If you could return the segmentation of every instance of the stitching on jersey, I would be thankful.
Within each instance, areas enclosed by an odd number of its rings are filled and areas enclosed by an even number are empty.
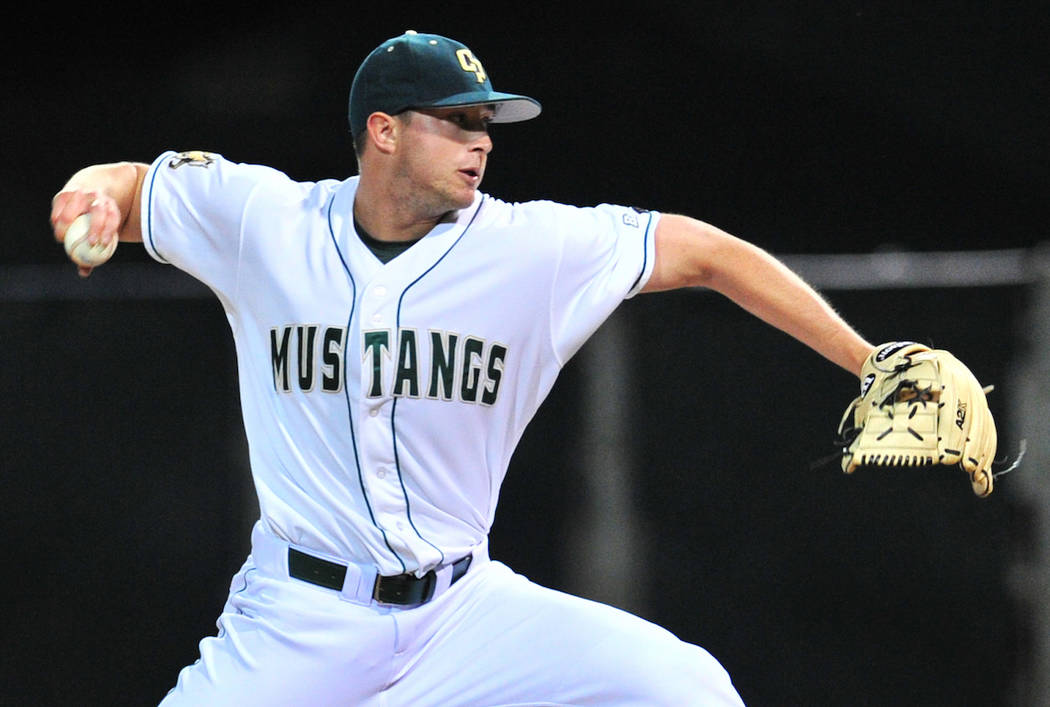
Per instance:
[[[392,439],[395,466],[405,501],[407,519],[411,527],[419,538],[439,552],[441,565],[445,563],[445,556],[442,550],[422,536],[412,519],[410,503],[402,472],[400,466],[395,418],[398,401],[398,397],[394,396],[390,415]],[[406,293],[439,265],[460,242],[469,230],[483,207],[486,195],[482,194],[478,206],[461,233],[445,252],[436,261],[414,280],[408,284],[399,296],[395,321],[395,331],[400,332],[402,304]]]
[[[648,222],[645,230],[645,234],[643,240],[643,261],[641,271],[629,290],[629,292],[633,292],[640,282],[646,271],[648,263],[648,244],[653,221],[653,216],[650,211]]]
[[[153,167],[153,171],[150,177],[150,181],[148,193],[146,201],[147,223],[147,237],[149,242],[150,248],[163,263],[170,264],[167,258],[163,256],[157,248],[154,242],[152,221],[153,213],[153,194],[155,182],[163,162],[173,152],[166,152],[158,158]]]
[[[554,359],[557,363],[559,369],[563,367],[565,362],[561,356],[556,342],[554,309],[555,297],[555,290],[557,286],[559,276],[565,257],[565,239],[558,238],[559,248],[558,257],[550,281],[550,289],[548,295],[548,324],[547,329],[549,337],[548,343]]]
[[[232,290],[230,297],[232,301],[237,302],[239,298],[239,293],[241,281],[240,277],[243,261],[243,255],[245,244],[245,234],[246,214],[251,203],[258,193],[261,181],[256,181],[245,198],[241,213],[240,224],[238,231],[238,244],[236,261]],[[237,318],[239,328],[240,318]]]
[[[400,564],[403,572],[408,571],[404,561],[390,543],[385,530],[376,520],[364,482],[354,428],[348,373],[350,366],[344,364],[343,369],[344,382],[343,386],[347,407],[347,413],[355,464],[357,470],[359,485],[372,523],[381,533],[385,544]],[[344,351],[347,350],[352,322],[356,306],[356,283],[346,260],[340,248],[332,222],[332,214],[335,198],[340,190],[335,190],[329,201],[327,219],[331,238],[338,256],[350,282],[352,294],[351,299],[351,307],[347,322],[346,331],[347,341],[344,345]]]

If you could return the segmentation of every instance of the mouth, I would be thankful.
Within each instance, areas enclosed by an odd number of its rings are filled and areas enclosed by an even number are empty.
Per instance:
[[[459,172],[466,180],[469,184],[476,185],[480,180],[482,174],[480,168],[464,168],[459,170]]]

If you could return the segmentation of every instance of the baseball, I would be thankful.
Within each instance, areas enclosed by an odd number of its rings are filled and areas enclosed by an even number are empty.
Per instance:
[[[116,248],[118,240],[114,238],[106,245],[99,243],[93,245],[88,242],[88,231],[90,223],[90,214],[86,213],[77,217],[69,227],[65,234],[64,245],[66,253],[73,262],[81,266],[94,267],[102,264],[109,260]]]

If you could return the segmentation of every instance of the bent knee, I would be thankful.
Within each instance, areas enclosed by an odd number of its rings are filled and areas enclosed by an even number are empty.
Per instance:
[[[690,705],[742,707],[743,703],[726,669],[707,651],[697,645],[682,642],[646,662],[638,694],[639,703],[680,707]]]

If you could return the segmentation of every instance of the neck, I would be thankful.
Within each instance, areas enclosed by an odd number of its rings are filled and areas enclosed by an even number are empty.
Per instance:
[[[376,240],[394,242],[415,241],[429,233],[433,228],[447,216],[449,212],[442,213],[435,215],[414,213],[405,200],[385,193],[363,178],[359,182],[354,201],[353,215],[360,225]]]

